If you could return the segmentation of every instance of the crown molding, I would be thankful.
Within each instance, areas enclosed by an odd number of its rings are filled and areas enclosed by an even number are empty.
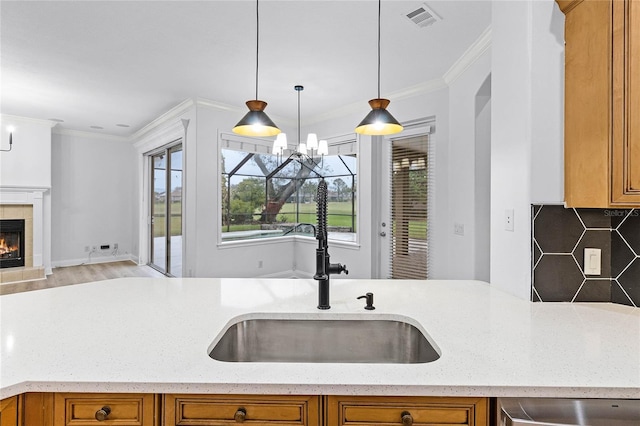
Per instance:
[[[458,78],[472,65],[481,57],[483,53],[491,47],[492,33],[491,26],[488,26],[481,34],[449,69],[444,75],[443,79],[448,86]]]
[[[385,98],[395,101],[411,98],[416,96],[430,93],[447,87],[446,82],[441,78],[430,80],[392,92],[385,94]],[[307,125],[311,125],[353,114],[361,113],[366,106],[368,112],[367,99],[352,103],[332,110],[332,111],[314,116],[307,120]]]
[[[96,139],[112,141],[119,142],[129,142],[130,140],[128,136],[119,136],[115,135],[98,133],[94,132],[84,131],[69,129],[62,127],[57,126],[52,129],[52,134],[67,136],[79,137],[87,139]]]
[[[244,112],[244,109],[239,107],[219,102],[204,98],[198,97],[195,102],[197,106],[211,109],[242,113],[240,112]]]
[[[46,126],[52,128],[58,123],[50,120],[33,118],[18,116],[4,114],[0,114],[0,121],[5,121],[18,122],[28,124],[32,124]]]
[[[196,102],[197,106],[220,111],[224,111],[233,113],[238,115],[239,118],[246,114],[247,110],[245,106],[241,107],[226,104],[208,99],[197,97]],[[281,116],[269,114],[269,115],[274,121],[283,125],[292,126],[296,125],[297,121],[288,119]]]
[[[150,133],[156,129],[177,118],[193,107],[197,104],[193,98],[189,98],[172,108],[137,131],[130,136],[129,135],[129,140],[135,144],[146,137],[148,133]]]

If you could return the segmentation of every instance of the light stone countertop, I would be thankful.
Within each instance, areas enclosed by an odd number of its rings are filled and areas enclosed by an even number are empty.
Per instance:
[[[330,311],[317,311],[317,284],[314,280],[288,279],[127,278],[0,296],[1,357],[0,362],[0,399],[25,392],[107,392],[204,393],[477,396],[524,396],[640,399],[640,309],[612,304],[533,303],[515,298],[479,281],[332,280]],[[231,363],[216,361],[208,356],[208,347],[236,316],[299,316],[303,314],[321,318],[354,317],[407,318],[427,333],[442,354],[439,360],[424,364],[316,364],[294,363]],[[374,292],[376,311],[364,311],[364,301],[355,298],[367,292]]]

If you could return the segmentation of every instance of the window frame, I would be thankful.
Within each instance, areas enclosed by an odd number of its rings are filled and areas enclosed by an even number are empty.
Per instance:
[[[347,155],[355,156],[355,172],[349,170],[350,174],[342,174],[334,176],[323,176],[328,179],[350,176],[353,178],[353,185],[356,189],[355,194],[351,195],[352,199],[355,231],[349,234],[354,236],[348,241],[330,238],[331,243],[346,246],[359,246],[360,236],[360,198],[358,194],[358,172],[360,168],[360,136],[354,133],[350,133],[326,138],[328,142],[330,156]],[[315,240],[315,237],[298,234],[230,240],[223,240],[224,231],[222,206],[223,202],[223,191],[221,187],[223,172],[219,169],[217,175],[216,195],[218,209],[216,226],[217,232],[217,244],[219,248],[234,247],[241,245],[253,245],[266,244],[283,240],[300,239],[308,241]],[[272,148],[273,140],[246,137],[230,133],[218,132],[217,164],[218,168],[222,167],[222,155],[223,149],[249,153],[272,155]],[[317,174],[310,179],[314,180],[323,177]],[[266,177],[255,176],[261,179],[266,179]],[[300,190],[300,186],[296,191],[297,194]],[[346,163],[345,168],[349,169]],[[245,147],[250,148],[245,151]]]

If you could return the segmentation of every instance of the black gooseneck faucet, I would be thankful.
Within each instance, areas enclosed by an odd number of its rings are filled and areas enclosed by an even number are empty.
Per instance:
[[[317,195],[317,227],[316,238],[318,241],[318,247],[316,250],[316,272],[313,278],[319,282],[319,302],[317,308],[323,310],[330,309],[329,294],[330,293],[329,286],[330,281],[329,278],[331,274],[349,273],[345,266],[338,263],[334,264],[330,264],[330,257],[328,251],[327,224],[327,184],[323,178],[318,184]]]

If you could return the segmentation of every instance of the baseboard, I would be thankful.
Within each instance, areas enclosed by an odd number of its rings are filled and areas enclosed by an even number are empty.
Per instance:
[[[121,261],[131,261],[138,264],[137,257],[130,254],[124,254],[120,255],[94,256],[90,258],[74,259],[52,261],[52,268],[61,267],[77,266],[81,265],[94,264],[107,263]]]

